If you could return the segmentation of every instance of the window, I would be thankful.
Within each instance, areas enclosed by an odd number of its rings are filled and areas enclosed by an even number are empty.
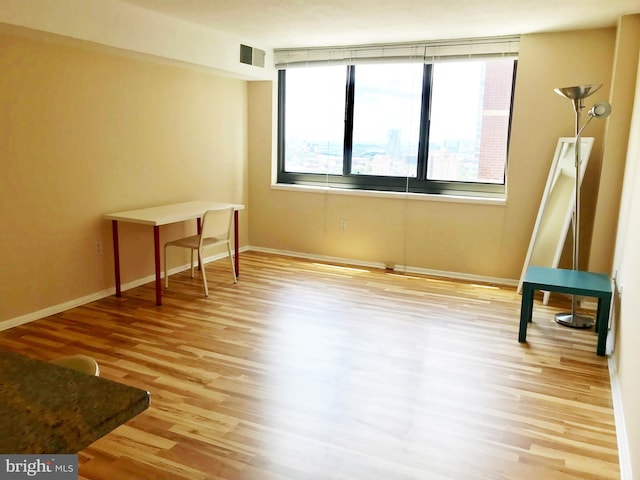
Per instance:
[[[341,175],[343,171],[344,119],[346,72],[345,67],[318,67],[309,69],[294,69],[288,72],[285,111],[284,116],[287,120],[285,147],[286,171],[314,174],[334,174]]]
[[[360,189],[494,196],[504,195],[505,173],[516,61],[486,59],[429,64],[411,63],[386,63],[295,68],[279,71],[279,121],[278,182]]]
[[[362,65],[357,67],[353,106],[353,131],[351,161],[351,173],[355,175],[376,175],[402,177],[415,177],[417,172],[417,158],[419,146],[423,67],[419,64],[403,64],[390,68],[386,65]]]

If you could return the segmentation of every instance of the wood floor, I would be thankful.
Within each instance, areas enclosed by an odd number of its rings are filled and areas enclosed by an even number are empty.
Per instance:
[[[199,276],[192,280],[186,272],[172,276],[162,307],[155,307],[153,283],[123,293],[123,298],[111,297],[0,333],[0,348],[47,360],[63,354],[84,353],[97,358],[103,376],[150,391],[151,408],[79,453],[79,479],[104,480],[261,479],[303,480],[574,479],[618,479],[620,474],[607,361],[595,355],[596,333],[555,325],[553,314],[569,303],[554,297],[547,308],[536,301],[527,344],[517,343],[520,298],[515,289],[321,264],[308,261],[250,252],[242,254],[240,283],[233,286],[226,259],[207,265],[210,297],[204,298]]]

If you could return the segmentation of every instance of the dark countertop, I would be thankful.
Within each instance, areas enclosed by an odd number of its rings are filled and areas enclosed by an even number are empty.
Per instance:
[[[149,393],[143,390],[112,381],[6,351],[0,349],[0,454],[76,453],[149,407]]]

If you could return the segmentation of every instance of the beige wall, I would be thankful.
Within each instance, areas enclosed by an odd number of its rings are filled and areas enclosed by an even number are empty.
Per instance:
[[[617,372],[624,415],[626,433],[628,438],[629,456],[636,479],[640,474],[640,383],[637,378],[640,367],[640,322],[638,316],[640,309],[640,235],[640,67],[640,46],[637,40],[640,33],[640,15],[635,15],[633,19],[629,18],[624,24],[626,41],[623,46],[627,56],[630,50],[634,52],[630,62],[635,68],[635,81],[629,94],[624,100],[625,106],[632,114],[632,121],[629,133],[629,142],[623,145],[626,155],[626,164],[624,168],[624,182],[616,240],[613,270],[617,275],[617,290],[614,304],[615,350],[612,362]],[[629,68],[628,64],[623,68]]]
[[[601,90],[589,99],[608,100],[615,42],[615,28],[552,34],[524,35],[521,40],[508,171],[508,202],[504,206],[418,200],[397,195],[385,198],[357,195],[345,195],[322,191],[314,193],[270,189],[272,174],[273,131],[265,127],[250,143],[259,145],[250,157],[250,171],[252,216],[250,225],[251,245],[375,263],[389,262],[414,268],[506,279],[519,279],[535,219],[558,137],[574,135],[574,117],[572,103],[554,93],[553,88],[582,83],[603,83]],[[602,154],[602,139],[605,122],[594,121],[586,133],[597,138],[584,184],[584,191],[596,192]],[[257,87],[264,95],[271,94],[271,101],[250,102],[251,117],[271,127],[275,126],[272,103],[276,93],[264,83]],[[589,227],[592,223],[595,199],[591,193],[583,204],[584,252],[589,253]],[[340,231],[339,219],[348,220],[347,231]]]
[[[4,251],[16,252],[6,262],[0,282],[0,321],[104,290],[113,286],[109,224],[99,219],[104,212],[195,198],[251,203],[252,228],[245,228],[249,210],[244,212],[242,238],[255,246],[337,257],[368,262],[390,262],[415,268],[510,279],[518,279],[557,138],[572,134],[573,115],[570,103],[553,92],[555,86],[602,81],[605,86],[591,99],[608,99],[615,37],[614,28],[588,31],[523,36],[521,45],[508,173],[508,200],[506,205],[451,203],[398,197],[378,197],[271,190],[274,157],[275,87],[271,82],[252,82],[248,83],[201,72],[126,58],[77,47],[8,35],[2,36],[2,101],[3,107],[0,152],[3,165],[2,213]],[[148,233],[143,227],[123,226],[123,282],[149,275],[151,258],[144,256]],[[587,134],[597,137],[584,188],[590,191],[597,190],[604,122],[593,122]],[[595,208],[594,195],[586,195],[583,222],[587,230]],[[95,242],[104,242],[104,255],[95,254]],[[42,219],[46,228],[33,229],[33,219]],[[348,220],[347,231],[339,231],[339,220]],[[49,278],[66,278],[65,283],[51,282]],[[246,175],[248,155],[251,159],[250,175]]]
[[[247,82],[196,71],[129,59],[83,48],[8,35],[0,35],[0,220],[2,264],[0,271],[0,322],[56,305],[113,287],[111,225],[100,217],[108,212],[195,199],[247,203]],[[122,282],[128,282],[153,274],[152,231],[149,227],[121,226]],[[161,241],[193,229],[193,225],[161,228]],[[241,241],[246,244],[248,210],[241,212]],[[104,254],[96,254],[97,241],[103,241]]]
[[[640,48],[640,14],[623,16],[619,21],[610,101],[612,105],[612,114],[607,124],[604,155],[602,163],[600,189],[595,213],[589,270],[610,273],[612,265],[621,189],[624,172],[626,154],[630,131],[629,126],[632,113],[634,92],[636,83],[638,62],[638,52]]]
[[[632,167],[633,175],[625,179],[625,188],[632,188],[628,199],[629,215],[627,219],[625,245],[619,263],[615,267],[619,269],[624,264],[625,277],[620,283],[622,291],[617,297],[615,304],[616,326],[616,349],[614,355],[614,364],[616,365],[624,414],[625,425],[633,471],[638,475],[640,471],[640,383],[637,378],[640,367],[640,355],[638,347],[640,343],[640,322],[638,316],[640,309],[640,251],[638,247],[640,240],[640,138],[638,132],[640,121],[636,121],[635,142],[635,152],[626,160],[633,163]],[[636,116],[640,118],[640,105],[637,101]]]

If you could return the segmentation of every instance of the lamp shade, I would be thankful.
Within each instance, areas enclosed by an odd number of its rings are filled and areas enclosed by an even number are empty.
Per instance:
[[[571,100],[577,100],[585,98],[596,92],[602,85],[600,84],[587,84],[583,85],[566,87],[556,88],[553,90],[560,95]]]
[[[605,118],[609,116],[611,112],[611,105],[607,102],[598,102],[589,110],[588,114],[592,117],[601,118]]]

